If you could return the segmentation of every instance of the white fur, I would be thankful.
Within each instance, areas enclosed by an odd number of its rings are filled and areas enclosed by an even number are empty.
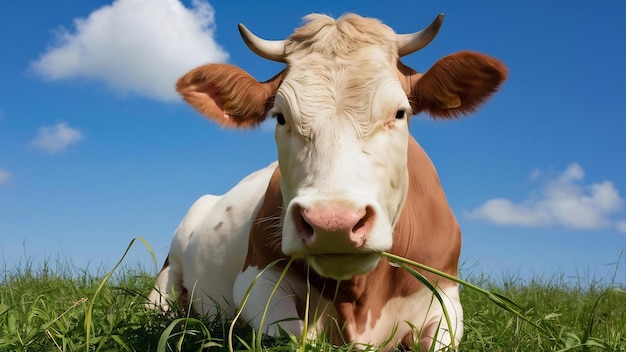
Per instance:
[[[384,305],[377,321],[372,321],[375,313],[370,312],[364,326],[365,330],[358,333],[353,325],[346,326],[361,348],[367,345],[380,346],[389,340],[387,348],[398,345],[406,335],[412,334],[414,343],[421,346],[423,350],[428,350],[435,339],[435,351],[450,346],[453,340],[457,347],[463,334],[463,313],[457,285],[437,289],[443,301],[450,319],[450,327],[447,323],[442,306],[430,290],[423,289],[410,296],[393,298]],[[251,266],[238,276],[235,283],[234,302],[240,306],[246,293],[250,288],[250,294],[240,316],[256,330],[277,337],[279,333],[278,326],[289,333],[301,337],[304,324],[299,317],[304,310],[306,299],[306,281],[289,271],[279,283],[282,269],[277,266],[264,271],[259,277],[261,270]],[[310,302],[307,337],[312,338],[324,331],[328,333],[337,333],[332,328],[332,321],[337,317],[337,313],[331,301],[327,300],[312,286],[309,296]],[[268,301],[270,302],[266,314],[265,324],[260,323]],[[394,335],[390,336],[393,326],[397,329]],[[270,296],[276,286],[276,291],[271,301]]]
[[[358,65],[360,72],[368,72],[373,80],[367,82],[369,88],[360,99],[353,102],[342,102],[346,111],[338,111],[331,101],[311,103],[305,100],[308,96],[331,96],[340,94],[344,83],[337,82],[337,87],[330,87],[318,80],[319,72],[311,70],[309,66],[292,64],[289,74],[278,90],[273,111],[282,113],[287,121],[286,125],[277,125],[275,133],[282,176],[281,185],[286,212],[283,228],[282,249],[285,254],[297,257],[303,257],[321,253],[320,247],[329,249],[327,253],[359,254],[384,251],[391,249],[393,229],[399,217],[408,189],[407,158],[408,132],[408,115],[402,119],[394,119],[398,110],[410,111],[407,98],[398,81],[390,63],[384,63],[391,68],[387,71],[369,72]],[[293,220],[299,209],[317,207],[333,207],[337,205],[353,209],[371,208],[375,214],[373,225],[361,248],[341,247],[336,243],[318,243],[314,254],[298,235],[297,227]],[[310,262],[321,275],[338,279],[344,279],[367,272],[376,264],[374,257],[364,256],[355,262],[354,270],[348,273],[335,271],[340,268],[340,262],[321,265],[314,258]],[[367,110],[357,109],[362,100],[372,101]],[[339,70],[329,63],[326,72]],[[303,91],[307,91],[305,97],[298,95]],[[358,74],[352,71],[343,75]]]
[[[276,162],[267,167],[248,176],[223,196],[206,195],[197,200],[192,206],[174,234],[169,254],[169,266],[159,274],[154,290],[149,295],[149,304],[160,306],[164,311],[170,308],[170,300],[186,289],[191,300],[193,309],[198,313],[209,316],[217,312],[216,305],[222,308],[229,316],[233,315],[236,309],[232,302],[233,286],[237,275],[241,272],[247,252],[248,244],[248,236],[252,222],[262,203],[269,180],[276,167]]]
[[[292,271],[288,271],[282,281],[278,282],[283,270],[278,266],[266,270],[259,276],[262,270],[256,267],[249,267],[236,278],[234,292],[234,301],[239,307],[244,300],[246,292],[250,289],[250,294],[242,310],[241,318],[250,324],[256,331],[260,331],[273,336],[279,336],[279,327],[287,332],[296,336],[301,336],[304,326],[304,321],[298,317],[304,312],[307,297],[306,282]],[[332,303],[324,298],[312,285],[309,295],[310,305],[310,312],[307,320],[309,324],[307,334],[308,338],[313,338],[324,329],[329,318],[338,316]],[[270,302],[266,314],[265,322],[262,327],[261,321],[268,301]],[[276,288],[274,295],[270,301],[271,292]],[[258,277],[257,282],[253,281]]]
[[[435,352],[451,344],[452,338],[457,346],[463,334],[463,313],[459,297],[458,285],[437,289],[441,296],[450,319],[451,330],[444,317],[443,308],[429,289],[423,289],[410,296],[393,298],[384,305],[380,318],[374,325],[371,321],[372,316],[368,315],[365,331],[354,335],[357,341],[378,346],[388,340],[390,328],[396,326],[397,330],[391,341],[390,346],[394,346],[400,343],[403,337],[410,333],[414,334],[414,342],[422,346],[422,350],[427,351],[436,337]],[[416,327],[416,331],[412,331],[411,327],[408,323]]]

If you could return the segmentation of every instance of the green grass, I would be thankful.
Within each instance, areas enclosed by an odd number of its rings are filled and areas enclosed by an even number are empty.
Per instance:
[[[472,280],[480,286],[498,292],[514,301],[523,308],[523,315],[530,319],[529,323],[510,314],[505,314],[483,295],[467,290],[462,293],[461,298],[466,314],[465,320],[466,334],[462,347],[465,351],[626,351],[626,291],[622,288],[596,283],[589,286],[585,284],[569,284],[562,276],[547,279],[543,278],[524,282],[514,278],[507,279],[498,285],[486,278]]]
[[[229,325],[217,323],[220,319],[190,316],[183,307],[177,307],[171,315],[165,316],[143,307],[146,297],[154,282],[154,269],[148,270],[140,267],[120,266],[112,274],[104,272],[95,275],[89,270],[76,268],[64,262],[46,263],[37,267],[26,260],[11,269],[5,266],[0,278],[0,351],[201,351],[227,351]],[[461,297],[465,313],[465,334],[460,346],[460,351],[626,351],[626,289],[609,283],[580,281],[572,283],[561,276],[534,279],[527,281],[514,277],[496,279],[479,275],[473,275],[466,279],[484,290],[508,297],[518,305],[521,317],[506,311],[499,306],[486,294],[466,287],[462,290]],[[303,345],[296,338],[287,336],[277,338],[259,337],[248,326],[238,326],[233,333],[234,350],[254,350],[261,346],[266,350],[276,352],[302,349],[309,351],[350,351],[352,346],[334,347],[320,339]]]

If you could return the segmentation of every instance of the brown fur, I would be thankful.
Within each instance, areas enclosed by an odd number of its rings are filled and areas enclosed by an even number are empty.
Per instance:
[[[248,252],[242,271],[251,266],[263,268],[276,259],[285,257],[280,248],[280,239],[282,226],[283,206],[282,194],[280,190],[281,173],[279,168],[277,167],[270,180],[263,203],[251,227]]]
[[[260,83],[246,72],[235,66],[223,64],[209,64],[194,69],[179,79],[176,85],[177,90],[189,104],[196,108],[200,113],[214,120],[224,127],[246,127],[258,125],[265,119],[267,112],[272,106],[274,95],[282,79],[283,71],[266,82]]]
[[[405,76],[402,80],[414,113],[426,112],[435,117],[451,118],[475,112],[477,108],[499,89],[500,85],[507,78],[507,68],[498,60],[483,54],[466,51],[444,57],[438,61],[423,75],[406,66],[399,62],[398,67],[400,73]]]

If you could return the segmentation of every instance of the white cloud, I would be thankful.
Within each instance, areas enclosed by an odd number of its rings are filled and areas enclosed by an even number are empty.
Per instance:
[[[605,181],[588,185],[583,184],[584,171],[580,165],[573,163],[561,174],[548,180],[541,189],[530,194],[538,194],[518,203],[502,198],[488,200],[481,206],[465,213],[470,219],[483,219],[501,225],[536,226],[534,227],[557,226],[580,230],[595,230],[615,227],[621,232],[626,233],[626,221],[613,221],[610,216],[622,210],[624,206],[624,201],[611,181]],[[537,179],[541,173],[533,171],[531,179]]]
[[[116,0],[112,4],[95,10],[86,18],[78,18],[74,20],[74,30],[68,30],[63,27],[56,32],[56,43],[35,62],[31,63],[31,68],[44,77],[53,80],[79,77],[100,81],[120,92],[140,95],[163,100],[171,100],[178,99],[173,88],[177,78],[187,71],[207,62],[218,62],[226,60],[228,55],[216,42],[214,38],[215,26],[214,11],[210,4],[204,0],[193,0],[191,9],[186,8],[179,0]]]
[[[77,143],[83,139],[83,135],[80,131],[69,126],[64,122],[60,122],[53,126],[46,126],[42,127],[38,130],[37,135],[30,145],[34,147],[53,154],[64,151],[66,149],[70,146]]]
[[[12,176],[10,172],[2,169],[0,169],[0,185],[2,185],[8,183]]]

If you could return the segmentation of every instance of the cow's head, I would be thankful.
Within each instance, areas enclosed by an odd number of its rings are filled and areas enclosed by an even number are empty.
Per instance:
[[[186,100],[204,115],[227,127],[244,127],[257,125],[270,115],[276,119],[275,136],[282,179],[281,188],[285,209],[281,249],[286,255],[306,258],[319,274],[337,279],[344,279],[372,270],[378,262],[378,253],[391,249],[394,227],[399,217],[408,191],[407,148],[409,135],[408,122],[411,115],[424,111],[435,117],[450,118],[471,112],[497,89],[506,76],[505,66],[492,57],[470,52],[462,52],[442,58],[423,75],[400,63],[399,58],[423,48],[435,37],[444,18],[440,14],[428,28],[413,34],[399,35],[377,20],[349,14],[337,20],[321,15],[306,16],[307,23],[284,41],[270,41],[258,38],[240,24],[242,37],[250,49],[264,58],[286,63],[286,69],[267,82],[260,83],[240,68],[223,64],[211,64],[194,69],[179,80],[177,88]]]

